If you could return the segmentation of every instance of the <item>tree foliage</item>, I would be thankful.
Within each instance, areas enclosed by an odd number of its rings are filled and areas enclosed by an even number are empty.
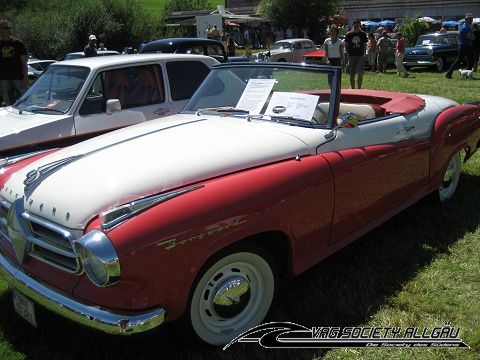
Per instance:
[[[408,21],[407,21],[402,25],[400,26],[400,30],[402,34],[405,39],[406,44],[410,45],[414,45],[419,36],[428,32],[429,31],[429,27],[427,23],[422,21],[418,20],[418,18],[414,18]]]
[[[29,51],[40,58],[54,58],[61,59],[66,53],[74,51],[82,51],[87,42],[89,34],[93,34],[110,49],[121,50],[126,46],[138,46],[143,40],[152,38],[154,33],[158,33],[159,21],[144,11],[142,6],[135,0],[84,0],[80,1],[72,0],[31,0],[20,6],[15,2],[10,2],[3,15],[14,24],[14,35],[24,41]],[[42,9],[41,13],[37,9]]]
[[[307,25],[311,33],[320,34],[328,24],[328,20],[329,16],[334,15],[337,11],[337,0],[298,0],[294,1],[288,0],[262,0],[259,5],[258,9],[261,15],[271,20],[275,26],[285,28],[291,26],[301,28]]]

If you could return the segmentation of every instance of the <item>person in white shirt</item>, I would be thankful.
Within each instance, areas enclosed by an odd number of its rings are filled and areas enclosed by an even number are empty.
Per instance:
[[[332,25],[329,30],[330,37],[325,40],[324,44],[326,63],[327,64],[335,66],[340,66],[343,70],[344,64],[344,45],[342,40],[338,38],[338,28],[334,25]]]

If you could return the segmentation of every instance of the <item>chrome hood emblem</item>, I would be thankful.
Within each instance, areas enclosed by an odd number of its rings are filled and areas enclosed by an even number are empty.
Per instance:
[[[65,158],[39,167],[28,172],[25,179],[23,183],[25,192],[32,188],[37,182],[41,181],[64,166],[74,161],[83,156],[84,155],[78,155],[66,158]]]

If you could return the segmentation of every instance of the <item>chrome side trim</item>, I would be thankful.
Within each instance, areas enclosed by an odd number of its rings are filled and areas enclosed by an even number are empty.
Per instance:
[[[110,334],[121,335],[128,335],[147,331],[157,327],[165,323],[166,319],[166,311],[162,308],[158,308],[133,315],[129,315],[113,312],[83,303],[70,297],[60,294],[45,284],[31,277],[9,261],[4,254],[0,251],[0,276],[5,279],[9,286],[28,297],[36,303],[57,314],[79,324]]]

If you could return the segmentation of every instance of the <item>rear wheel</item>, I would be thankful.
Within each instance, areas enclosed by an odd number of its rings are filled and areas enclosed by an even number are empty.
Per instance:
[[[441,202],[449,201],[453,196],[457,188],[459,181],[461,169],[461,153],[459,152],[452,157],[447,166],[442,183],[438,190],[439,198]]]
[[[190,326],[196,336],[203,341],[212,345],[224,345],[240,334],[261,323],[268,312],[274,296],[277,279],[276,268],[272,259],[266,252],[260,249],[250,249],[245,248],[234,250],[216,257],[208,263],[194,285],[188,310]]]

